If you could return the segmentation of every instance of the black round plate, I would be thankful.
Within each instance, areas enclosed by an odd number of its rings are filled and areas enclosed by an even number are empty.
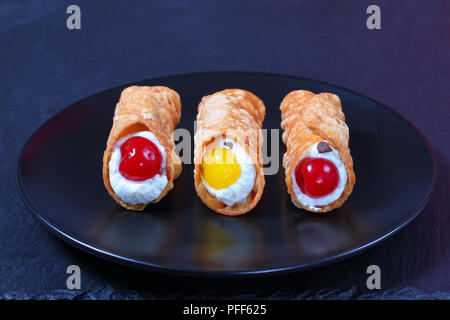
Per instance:
[[[178,127],[187,128],[192,134],[198,105],[203,96],[228,88],[240,88],[251,91],[262,99],[268,110],[263,125],[267,129],[280,129],[279,105],[285,95],[293,89],[306,89],[315,92],[331,92],[340,96],[350,131],[350,145],[357,180],[353,193],[343,206],[329,214],[310,214],[293,206],[287,193],[284,181],[284,171],[281,166],[276,175],[266,176],[266,186],[260,202],[250,213],[237,217],[222,216],[209,210],[199,199],[193,186],[193,165],[184,165],[182,174],[175,182],[175,187],[160,203],[149,205],[143,213],[130,212],[123,209],[107,194],[102,181],[102,157],[112,122],[113,112],[121,91],[126,85],[108,90],[82,100],[63,110],[43,125],[25,145],[18,164],[18,182],[23,198],[33,213],[58,236],[77,247],[107,259],[141,268],[204,275],[232,275],[277,273],[305,269],[332,262],[362,251],[404,227],[424,208],[430,198],[436,176],[434,159],[429,145],[420,131],[396,112],[376,101],[352,91],[318,81],[284,75],[244,72],[212,72],[171,76],[134,83],[140,85],[165,85],[177,91],[182,99],[182,118]],[[285,150],[281,142],[280,159]]]

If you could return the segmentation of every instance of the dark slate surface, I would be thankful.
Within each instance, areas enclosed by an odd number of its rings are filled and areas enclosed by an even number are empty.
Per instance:
[[[407,298],[450,298],[450,232],[449,201],[450,151],[449,146],[450,2],[446,0],[423,1],[260,1],[256,4],[250,1],[56,1],[4,1],[0,1],[0,164],[0,298],[33,298],[253,298]],[[427,209],[405,230],[365,253],[334,265],[308,272],[260,279],[220,280],[185,278],[138,271],[108,262],[79,251],[52,236],[27,210],[19,197],[15,180],[16,160],[26,139],[48,118],[75,101],[108,88],[138,80],[173,74],[215,70],[262,71],[298,75],[326,81],[356,90],[393,107],[415,123],[430,140],[437,158],[439,174],[435,193]],[[365,289],[366,269],[369,264],[379,264],[382,271],[382,290],[375,292]],[[370,31],[365,28],[366,7],[376,2],[382,9],[382,30]],[[82,31],[66,30],[66,6],[75,3],[81,6],[82,13]],[[76,263],[82,268],[82,290],[65,290],[66,267]]]

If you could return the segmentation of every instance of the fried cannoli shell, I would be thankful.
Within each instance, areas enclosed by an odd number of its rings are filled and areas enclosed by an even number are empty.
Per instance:
[[[345,117],[342,111],[341,101],[337,95],[328,93],[315,94],[306,90],[297,90],[289,93],[283,100],[280,107],[282,114],[282,121],[281,126],[284,131],[282,137],[283,141],[288,149],[283,158],[283,165],[285,169],[285,179],[287,188],[293,202],[299,207],[312,212],[327,212],[339,207],[344,203],[351,193],[356,180],[353,168],[353,162],[348,145],[349,137],[349,131],[345,121]],[[327,140],[330,145],[339,152],[340,157],[344,164],[347,172],[347,181],[344,189],[340,197],[336,200],[328,205],[319,207],[321,210],[315,211],[299,202],[294,192],[292,175],[303,154],[314,144],[323,140]]]
[[[204,204],[214,211],[224,215],[234,216],[244,214],[254,208],[261,198],[265,182],[262,161],[262,147],[263,139],[261,127],[265,114],[265,107],[262,101],[255,95],[247,91],[239,89],[227,89],[204,97],[198,107],[197,124],[197,130],[194,139],[194,162],[195,166],[194,173],[194,182],[197,193]],[[208,145],[221,138],[232,139],[243,147],[252,160],[256,174],[254,186],[244,203],[236,203],[232,206],[228,206],[209,193],[202,183],[202,171],[201,167],[203,154]]]
[[[157,138],[166,151],[166,174],[168,181],[167,185],[158,198],[151,202],[154,203],[160,201],[173,187],[173,180],[180,176],[182,164],[178,156],[174,151],[175,145],[173,139],[173,132],[180,119],[181,113],[181,102],[178,93],[166,87],[160,86],[132,86],[123,90],[121,94],[120,99],[116,106],[113,121],[113,125],[108,138],[107,143],[103,158],[103,176],[104,184],[109,194],[123,207],[128,210],[141,211],[145,208],[147,204],[130,204],[125,202],[117,196],[110,185],[109,172],[109,163],[113,149],[117,141],[123,137],[130,134],[141,131],[151,131]]]

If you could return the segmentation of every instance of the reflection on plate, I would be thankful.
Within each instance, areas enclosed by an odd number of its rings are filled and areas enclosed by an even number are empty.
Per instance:
[[[223,267],[240,265],[242,269],[248,266],[253,260],[260,259],[262,246],[261,237],[258,233],[259,231],[254,226],[247,223],[241,219],[235,219],[228,217],[218,217],[216,218],[208,218],[206,222],[201,225],[201,229],[198,235],[198,245],[197,252],[199,260],[211,264]]]

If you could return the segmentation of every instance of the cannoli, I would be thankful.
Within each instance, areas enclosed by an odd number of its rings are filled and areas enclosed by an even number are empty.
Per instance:
[[[173,182],[181,172],[181,162],[178,156],[174,151],[173,131],[180,120],[181,110],[180,96],[174,91],[166,87],[158,86],[132,86],[123,90],[115,109],[112,129],[111,129],[103,159],[103,176],[104,184],[109,194],[125,209],[139,211],[143,210],[147,204],[157,202],[162,199],[173,186]]]
[[[280,107],[282,115],[281,127],[284,131],[281,137],[287,148],[283,158],[283,165],[285,169],[285,182],[292,201],[298,207],[313,212],[327,212],[339,207],[344,203],[351,193],[355,182],[355,175],[353,169],[353,163],[348,144],[349,140],[349,130],[345,122],[345,117],[342,111],[340,98],[336,94],[325,93],[317,94],[304,90],[297,90],[289,93],[283,100]]]
[[[197,193],[204,204],[217,213],[232,216],[244,214],[256,206],[261,197],[265,183],[262,162],[262,146],[263,140],[261,127],[265,114],[265,107],[262,101],[252,93],[238,89],[228,89],[203,97],[198,107],[197,122],[197,128],[194,139],[194,182]]]

